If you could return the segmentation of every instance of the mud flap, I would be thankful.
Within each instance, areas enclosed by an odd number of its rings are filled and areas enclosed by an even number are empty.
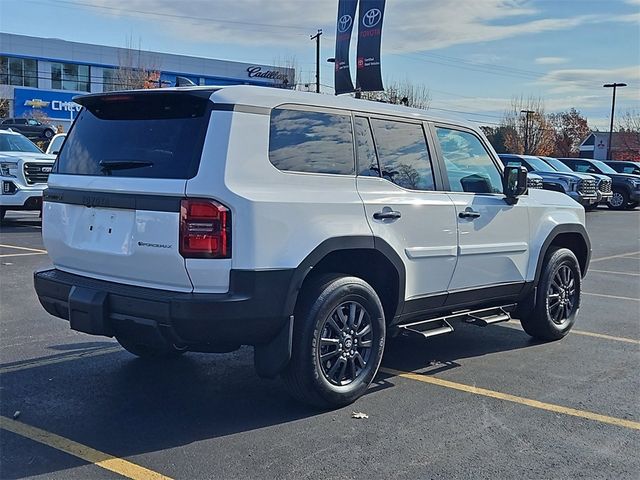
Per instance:
[[[273,378],[285,368],[291,358],[292,350],[293,326],[294,318],[292,314],[278,333],[268,344],[258,345],[254,346],[254,364],[256,372],[260,377],[267,378]]]
[[[92,335],[113,336],[113,331],[109,323],[108,313],[107,294],[106,292],[74,286],[69,293],[68,301],[69,311],[69,318],[71,329]]]

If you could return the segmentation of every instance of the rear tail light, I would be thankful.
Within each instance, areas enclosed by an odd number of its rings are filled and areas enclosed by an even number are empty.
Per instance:
[[[197,199],[182,199],[181,204],[180,233],[180,254],[185,258],[231,258],[231,212],[227,207],[213,200]]]

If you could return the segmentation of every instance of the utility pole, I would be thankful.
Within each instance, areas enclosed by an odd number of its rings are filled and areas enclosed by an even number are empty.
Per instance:
[[[529,150],[529,119],[531,114],[532,116],[535,112],[531,110],[521,110],[521,113],[523,113],[526,115],[525,120],[525,124],[524,147],[524,154],[527,155],[530,153]]]
[[[320,93],[320,38],[322,34],[322,30],[318,29],[316,34],[310,37],[311,40],[316,40],[316,93]]]
[[[612,104],[610,124],[610,128],[608,137],[607,152],[606,159],[611,161],[611,149],[612,135],[614,123],[614,113],[615,105],[616,91],[617,87],[624,87],[628,85],[625,83],[611,83],[607,84],[604,84],[603,87],[608,88],[613,88]]]

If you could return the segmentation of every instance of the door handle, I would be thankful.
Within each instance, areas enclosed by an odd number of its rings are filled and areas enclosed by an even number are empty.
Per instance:
[[[373,218],[377,220],[390,219],[397,219],[401,218],[401,214],[399,211],[387,210],[385,211],[376,212],[373,214]]]
[[[468,208],[458,214],[459,218],[468,218],[472,219],[480,217],[480,213],[470,208]]]

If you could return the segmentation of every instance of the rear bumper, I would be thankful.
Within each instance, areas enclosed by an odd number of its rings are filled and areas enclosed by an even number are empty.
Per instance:
[[[193,294],[146,288],[104,281],[72,274],[55,269],[50,269],[34,273],[34,284],[40,303],[50,314],[70,321],[72,329],[95,335],[133,335],[147,342],[166,341],[195,350],[214,351],[225,346],[258,345],[269,343],[287,324],[290,314],[284,311],[294,270],[254,271],[232,270],[230,276],[230,292],[223,294]]]

